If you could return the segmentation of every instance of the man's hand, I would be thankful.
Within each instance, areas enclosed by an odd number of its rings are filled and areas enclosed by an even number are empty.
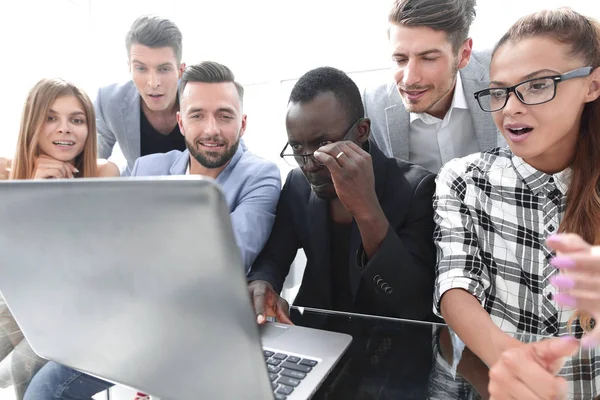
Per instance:
[[[0,158],[0,180],[5,180],[9,179],[11,169],[12,161],[13,160],[1,157]]]
[[[375,192],[375,182],[371,156],[354,142],[342,141],[329,144],[320,148],[314,152],[315,159],[325,165],[330,172],[338,198],[347,210],[357,219],[364,218],[371,214],[374,208],[381,209]]]
[[[293,324],[289,316],[289,306],[286,300],[279,296],[274,290],[272,286],[269,282],[258,280],[251,282],[248,287],[249,293],[252,299],[256,315],[257,315],[257,323],[262,324],[266,321],[266,317],[275,317],[279,323]]]
[[[73,178],[75,173],[80,171],[68,162],[63,162],[41,154],[35,161],[35,167],[33,177],[33,179],[52,179]]]
[[[579,349],[579,341],[570,337],[548,339],[535,343],[523,344],[518,347],[514,347],[504,352],[489,372],[490,382],[488,388],[492,400],[511,399],[546,399],[551,400],[567,398],[567,384],[564,378],[556,376],[564,364],[566,358],[571,356]]]
[[[356,144],[348,141],[343,141],[329,144],[320,148],[314,153],[314,157],[326,166],[330,172],[338,198],[344,207],[351,213],[357,224],[360,232],[365,253],[370,260],[376,254],[388,231],[389,223],[381,207],[375,191],[375,180],[371,156]]]

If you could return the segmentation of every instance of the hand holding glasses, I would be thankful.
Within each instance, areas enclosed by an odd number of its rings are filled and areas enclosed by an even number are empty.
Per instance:
[[[314,156],[314,152],[302,154],[300,149],[297,153],[294,149],[295,145],[290,146],[287,142],[280,154],[280,157],[284,159],[288,165],[295,168],[298,167],[302,167],[307,164],[309,159],[315,164],[319,166],[324,166],[324,164],[318,161]],[[343,141],[348,140],[352,133],[353,133],[354,129],[363,118],[359,118],[354,122],[339,141]],[[333,140],[328,140],[320,143],[319,148],[326,146],[330,144],[338,142]],[[289,145],[293,151],[290,153],[285,153]],[[335,159],[339,159],[342,154],[338,153]]]

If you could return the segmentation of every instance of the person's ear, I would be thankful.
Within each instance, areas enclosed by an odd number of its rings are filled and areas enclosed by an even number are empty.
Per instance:
[[[592,72],[589,78],[588,91],[584,98],[586,103],[596,101],[600,96],[600,67],[596,67]]]
[[[242,121],[241,128],[239,134],[240,139],[244,134],[247,126],[247,115],[243,114],[245,115],[242,115]]]
[[[180,111],[177,111],[176,115],[177,119],[177,122],[181,133],[185,138],[185,133],[182,121],[182,117]]]
[[[461,46],[461,47],[458,54],[458,64],[457,68],[460,69],[466,67],[470,60],[472,54],[472,50],[473,42],[471,38],[468,38]]]
[[[182,75],[186,67],[186,64],[182,62],[179,66],[178,73],[179,71],[178,75],[178,79],[181,78]]]
[[[367,142],[370,136],[371,132],[370,125],[371,127],[370,119],[368,118],[363,118],[357,125],[358,136],[357,137],[358,143],[362,145],[363,144]]]

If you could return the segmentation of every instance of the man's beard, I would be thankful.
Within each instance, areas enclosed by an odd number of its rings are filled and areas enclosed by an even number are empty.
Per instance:
[[[239,137],[234,144],[228,147],[224,153],[220,154],[216,152],[208,151],[204,153],[200,151],[191,143],[185,138],[186,146],[192,157],[193,157],[204,167],[210,169],[214,169],[219,168],[223,166],[229,162],[233,157],[238,149],[239,143]]]

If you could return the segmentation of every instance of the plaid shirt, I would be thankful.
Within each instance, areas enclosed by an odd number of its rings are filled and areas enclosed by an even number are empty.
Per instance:
[[[555,336],[567,333],[567,322],[573,313],[573,309],[559,308],[552,298],[557,291],[548,279],[558,271],[549,262],[553,254],[545,243],[546,237],[557,231],[565,210],[570,169],[551,175],[536,170],[506,148],[498,148],[482,153],[478,153],[447,163],[439,173],[434,203],[436,230],[434,235],[438,256],[434,310],[440,316],[439,302],[446,290],[461,288],[474,295],[490,315],[495,324],[505,332]],[[574,332],[582,334],[578,322]]]

